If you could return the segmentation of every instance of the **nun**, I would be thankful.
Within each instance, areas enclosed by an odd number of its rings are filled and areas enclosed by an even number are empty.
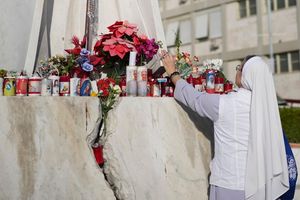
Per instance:
[[[285,148],[275,89],[271,72],[268,66],[261,57],[255,56],[249,56],[245,58],[241,65],[236,67],[236,84],[239,88],[237,92],[233,92],[227,95],[211,94],[196,91],[191,85],[181,78],[175,67],[175,58],[166,52],[162,59],[167,73],[174,84],[176,86],[174,96],[177,100],[189,107],[203,117],[207,117],[213,121],[214,125],[214,130],[215,154],[213,159],[210,164],[211,175],[210,178],[210,200],[272,200],[277,199],[289,189],[289,179]]]

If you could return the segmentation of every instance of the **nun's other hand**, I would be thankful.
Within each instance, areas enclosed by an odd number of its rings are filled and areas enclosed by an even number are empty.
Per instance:
[[[176,61],[174,57],[175,56],[170,55],[167,53],[163,54],[161,55],[163,55],[162,58],[162,59],[164,66],[165,69],[167,74],[170,76],[172,73],[176,71],[175,61]],[[163,53],[165,52],[161,52]]]

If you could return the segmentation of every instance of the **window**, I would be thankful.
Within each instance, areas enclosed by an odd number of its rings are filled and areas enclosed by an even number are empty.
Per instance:
[[[179,22],[177,21],[173,22],[172,22],[167,25],[165,33],[166,33],[166,42],[167,46],[171,46],[175,45],[175,43],[176,35],[178,34]]]
[[[289,4],[288,3],[289,8],[291,6],[296,6],[296,0],[289,0],[288,2]]]
[[[275,1],[271,0],[270,1],[271,4],[271,9],[273,12],[275,5],[274,7],[274,2]],[[266,0],[268,1],[269,1],[269,0]],[[267,5],[268,5],[268,4],[267,3]]]
[[[208,14],[204,14],[197,16],[195,19],[195,38],[200,39],[204,39],[208,37]]]
[[[271,9],[274,10],[284,9],[289,7],[296,6],[297,2],[297,0],[270,0],[271,4]],[[270,1],[268,0],[267,0],[265,1]]]
[[[283,53],[278,55],[279,58],[280,72],[286,72],[290,71],[288,69],[288,57],[287,53]]]
[[[166,43],[168,47],[170,46],[174,46],[175,44],[176,37],[179,36],[180,41],[181,39],[182,44],[186,44],[190,43],[192,38],[191,29],[191,21],[192,20],[188,19],[187,20],[171,22],[172,23],[167,24],[165,33],[166,37]]]
[[[247,16],[247,15],[246,0],[241,0],[239,3],[240,14],[240,18],[243,18]]]
[[[185,20],[180,22],[179,37],[181,42],[183,43],[181,44],[186,44],[191,43],[191,21],[189,20]]]
[[[207,41],[209,40],[213,42],[214,39],[214,42],[216,38],[221,38],[222,36],[222,14],[220,9],[213,9],[208,11],[202,12],[197,12],[194,22],[195,31],[194,32],[194,37],[199,41]]]
[[[221,16],[221,12],[219,11],[214,11],[216,12],[211,12],[209,15],[209,38],[213,39],[214,38],[218,38],[222,36],[222,29]]]
[[[284,73],[289,72],[300,71],[300,51],[294,51],[290,52],[286,52],[274,55],[275,73]]]
[[[281,9],[285,8],[285,0],[277,0],[277,9]]]
[[[240,18],[242,18],[247,17],[252,15],[256,15],[256,0],[240,0],[239,2]]]
[[[292,70],[295,71],[300,70],[300,62],[299,55],[299,51],[293,51],[295,52],[291,52],[291,60]]]
[[[250,14],[251,15],[255,15],[256,13],[256,0],[249,0]]]

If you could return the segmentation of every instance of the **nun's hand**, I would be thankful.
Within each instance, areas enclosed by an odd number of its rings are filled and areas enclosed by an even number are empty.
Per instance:
[[[175,61],[176,61],[174,57],[175,56],[169,55],[166,51],[162,51],[162,59],[164,66],[165,69],[167,74],[170,76],[172,73],[176,71]]]

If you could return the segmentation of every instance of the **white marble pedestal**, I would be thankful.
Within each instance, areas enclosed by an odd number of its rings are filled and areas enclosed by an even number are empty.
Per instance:
[[[114,184],[116,195],[119,199],[142,200],[203,200],[207,199],[208,186],[209,164],[211,157],[211,149],[210,142],[203,133],[204,132],[211,138],[213,133],[209,129],[208,121],[200,118],[194,113],[188,113],[172,98],[156,98],[126,97],[120,99],[115,109],[110,113],[109,117],[108,132],[109,136],[104,150],[106,162],[105,167],[105,172],[110,182]]]

